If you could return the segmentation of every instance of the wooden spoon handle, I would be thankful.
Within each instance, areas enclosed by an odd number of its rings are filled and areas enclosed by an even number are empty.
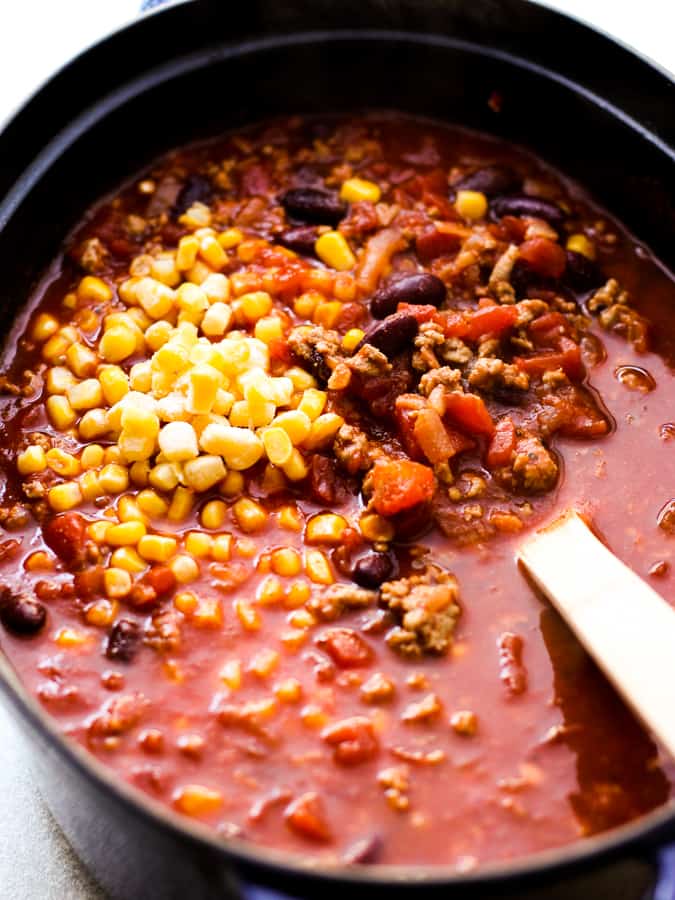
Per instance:
[[[519,552],[520,559],[537,586],[548,596],[577,637],[631,707],[671,754],[675,758],[675,612],[666,601],[608,550],[575,512],[569,512],[524,543]]]

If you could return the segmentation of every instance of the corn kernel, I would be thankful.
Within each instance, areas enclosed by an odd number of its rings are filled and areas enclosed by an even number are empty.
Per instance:
[[[211,551],[212,558],[217,562],[226,562],[230,560],[232,556],[232,535],[228,534],[224,534],[216,537],[213,540]]]
[[[47,340],[42,349],[42,355],[45,360],[50,363],[63,363],[65,360],[65,355],[68,348],[73,342],[68,336],[63,334],[61,329]]]
[[[105,331],[99,342],[98,350],[101,357],[108,362],[113,363],[117,363],[131,356],[137,350],[137,338],[135,333],[129,328],[122,326],[114,326]]]
[[[204,528],[213,529],[221,528],[225,521],[227,510],[227,506],[223,501],[217,500],[212,500],[205,504],[201,511],[200,518],[201,523]]]
[[[194,492],[190,489],[179,485],[175,490],[168,510],[167,517],[171,522],[182,522],[189,516],[192,510],[194,502]]]
[[[288,461],[283,467],[284,474],[291,481],[298,481],[304,479],[307,475],[309,470],[300,452],[295,447]]]
[[[357,345],[361,342],[365,335],[364,331],[358,328],[352,328],[346,332],[342,340],[342,348],[347,352],[351,354],[355,349]]]
[[[312,543],[339,544],[342,540],[348,525],[347,521],[341,516],[333,513],[322,513],[314,516],[308,521],[305,532],[305,542]]]
[[[140,510],[145,514],[154,518],[159,518],[167,515],[169,505],[165,499],[160,496],[154,490],[146,489],[139,492],[137,499],[137,504]]]
[[[85,646],[90,642],[90,638],[82,632],[74,628],[66,627],[62,627],[57,632],[54,638],[55,643],[61,647],[72,649]]]
[[[455,207],[460,216],[467,221],[476,221],[485,217],[488,207],[488,202],[486,197],[482,192],[467,190],[459,190],[456,196]]]
[[[288,703],[294,703],[299,702],[302,697],[302,685],[296,678],[288,678],[276,684],[273,689],[275,695],[280,701]]]
[[[262,457],[264,450],[263,444],[259,437],[247,428],[240,428],[213,423],[205,428],[200,437],[201,446],[208,453],[222,456],[228,469],[243,470],[250,468]]]
[[[244,238],[243,232],[236,228],[231,228],[221,232],[218,236],[218,240],[223,249],[229,249],[233,248],[242,242]]]
[[[101,437],[110,431],[107,412],[102,408],[97,408],[86,411],[78,423],[78,432],[81,439],[87,441]]]
[[[139,554],[142,558],[152,562],[158,562],[165,563],[176,553],[177,542],[175,538],[168,536],[154,534],[150,535],[146,534],[139,540],[137,548]]]
[[[566,242],[566,246],[568,250],[581,254],[589,259],[594,260],[596,256],[596,251],[594,243],[583,233],[578,233],[570,236]]]
[[[248,669],[253,674],[260,678],[265,678],[269,677],[278,665],[280,660],[279,653],[271,649],[265,648],[257,652],[251,660]]]
[[[100,278],[93,276],[85,276],[80,282],[77,289],[78,299],[85,302],[104,303],[112,299],[113,293],[109,285]]]
[[[222,273],[214,272],[216,273],[209,273],[206,278],[202,281],[200,286],[206,295],[210,303],[223,302],[228,300],[230,296],[230,283],[228,278]]]
[[[284,607],[288,609],[296,609],[305,605],[308,601],[311,595],[311,587],[306,581],[300,580],[295,580],[286,590],[283,603]]]
[[[96,354],[87,347],[79,343],[73,343],[66,352],[66,361],[71,370],[77,377],[84,378],[93,375],[96,369],[98,361]]]
[[[127,375],[119,366],[113,365],[104,365],[99,371],[98,376],[106,403],[111,406],[119,402],[129,391],[129,380]]]
[[[221,669],[219,675],[220,680],[224,682],[226,686],[233,690],[237,690],[241,687],[242,681],[242,669],[240,661],[236,660],[228,660]]]
[[[122,546],[113,551],[110,559],[110,563],[113,567],[124,570],[132,574],[139,574],[145,571],[147,567],[146,561],[142,559],[135,549],[129,546]],[[110,529],[110,527],[106,533],[106,538]]]
[[[210,337],[220,337],[224,335],[230,327],[232,320],[232,312],[230,307],[222,302],[215,302],[206,312],[201,322],[201,329],[204,334]]]
[[[38,343],[43,343],[58,331],[59,326],[59,322],[54,316],[47,313],[40,313],[35,320],[31,332],[32,340]]]
[[[318,550],[307,550],[305,554],[305,571],[308,576],[314,583],[328,585],[334,583],[334,579],[330,565],[324,553]]]
[[[104,448],[98,444],[88,444],[82,451],[80,458],[81,468],[85,470],[97,468],[102,465],[104,456]]]
[[[318,729],[322,728],[328,723],[329,719],[327,713],[316,704],[308,704],[302,708],[300,715],[300,719],[305,726],[312,729]]]
[[[258,610],[247,601],[243,599],[236,599],[233,604],[235,612],[243,628],[248,631],[259,631],[262,625],[262,619]]]
[[[243,537],[236,540],[234,549],[237,554],[245,558],[253,558],[257,552],[257,545],[251,538]]]
[[[63,366],[53,366],[47,371],[46,380],[46,386],[48,394],[65,394],[70,387],[77,383],[75,378],[71,371]]]
[[[88,470],[79,477],[78,482],[84,499],[90,502],[104,496],[105,492],[101,485],[98,472],[92,470]]]
[[[168,492],[176,488],[179,482],[177,469],[176,466],[170,463],[162,463],[153,467],[150,472],[148,478],[150,484],[155,489]]]
[[[128,383],[131,390],[146,393],[150,393],[152,386],[152,370],[150,361],[143,361],[132,366],[129,373],[129,379]]]
[[[90,538],[98,544],[101,545],[105,543],[105,536],[110,525],[110,522],[105,520],[96,520],[87,527],[87,533]]]
[[[193,235],[186,235],[180,239],[176,254],[176,267],[181,271],[189,270],[195,263],[199,249],[199,240]]]
[[[342,308],[342,303],[338,301],[323,301],[318,304],[315,310],[312,318],[314,323],[329,329],[334,327],[340,315]]]
[[[202,285],[208,278],[212,272],[208,265],[202,261],[198,259],[195,263],[185,274],[186,279],[195,285]]]
[[[233,513],[238,524],[241,529],[246,532],[255,532],[264,527],[268,517],[266,512],[260,504],[255,501],[248,498],[241,498],[233,505]]]
[[[176,809],[186,815],[193,817],[205,816],[215,812],[222,806],[222,795],[217,791],[198,784],[189,784],[180,788],[174,793],[173,802]],[[184,224],[187,216],[187,212],[180,220]]]
[[[140,305],[150,318],[155,320],[165,318],[174,307],[175,293],[171,288],[155,279],[144,277],[138,283],[135,288],[135,295]]]
[[[272,552],[271,561],[272,569],[277,574],[284,577],[291,577],[299,574],[302,570],[302,562],[299,553],[293,548],[288,547],[286,548],[280,548]]]
[[[334,413],[324,413],[313,421],[311,431],[309,437],[304,441],[303,448],[310,450],[316,450],[326,445],[334,438],[336,433],[344,423],[344,419],[340,416]]]
[[[388,520],[376,514],[366,514],[360,518],[359,526],[362,534],[367,540],[375,542],[387,542],[392,540],[394,536],[394,527]]]
[[[96,627],[105,628],[111,625],[117,613],[118,604],[105,599],[100,599],[88,605],[85,610],[85,618],[88,623]]]
[[[308,629],[291,629],[281,633],[279,639],[287,652],[292,653],[296,653],[306,642],[308,638]]]
[[[184,476],[188,486],[198,492],[203,492],[212,487],[224,478],[226,474],[226,470],[221,458],[219,456],[205,455],[185,463],[184,470]]]
[[[21,475],[28,475],[44,471],[48,464],[44,450],[38,445],[29,445],[24,451],[18,454],[17,459],[17,469]]]
[[[81,470],[80,461],[73,455],[59,448],[51,448],[46,454],[45,459],[47,464],[52,470],[65,477],[71,477],[79,474]]]
[[[239,300],[239,304],[246,321],[253,323],[266,316],[270,313],[273,304],[271,296],[267,292],[260,291],[244,294]]]
[[[68,292],[63,298],[62,303],[63,307],[67,309],[72,310],[76,309],[77,305],[77,297],[76,293],[72,292]]]
[[[77,482],[71,481],[66,481],[51,488],[48,493],[48,502],[52,509],[58,512],[67,511],[79,505],[83,500],[83,496],[80,487]]]
[[[106,533],[106,542],[111,546],[117,547],[137,545],[141,538],[146,535],[147,531],[146,527],[143,522],[137,521],[128,521],[117,525],[112,525]]]
[[[26,571],[50,571],[54,569],[54,561],[52,557],[44,551],[35,551],[28,556],[24,562],[24,567]]]
[[[173,601],[175,608],[182,613],[187,616],[193,615],[197,608],[199,603],[198,599],[195,594],[189,591],[183,591],[176,594]]]
[[[177,581],[181,583],[188,583],[198,579],[200,572],[199,565],[191,556],[184,554],[179,554],[172,559],[169,565]]]
[[[185,549],[192,557],[201,558],[209,556],[211,552],[213,540],[210,535],[197,531],[193,531],[188,533],[185,539]]]
[[[282,340],[283,332],[281,320],[278,316],[264,316],[256,322],[254,330],[254,337],[269,345],[274,341]]]
[[[196,434],[192,425],[186,422],[176,421],[165,424],[159,433],[159,446],[165,458],[171,462],[178,462],[193,459],[199,455],[199,451]]]
[[[146,329],[145,334],[145,339],[149,348],[154,352],[160,349],[171,337],[173,329],[170,323],[165,320],[160,320],[155,322]]]
[[[294,302],[293,309],[297,316],[304,319],[311,319],[318,303],[324,300],[322,295],[314,291],[301,294]]]
[[[258,586],[256,593],[257,602],[263,605],[272,605],[278,603],[283,599],[284,593],[282,584],[277,577],[271,575],[264,578]]]
[[[343,201],[351,203],[354,202],[366,201],[372,203],[376,203],[380,200],[381,194],[380,187],[374,182],[356,177],[346,180],[342,185],[340,191],[340,197]]]
[[[104,587],[106,595],[110,598],[115,599],[126,597],[131,592],[132,584],[132,580],[129,572],[124,569],[113,567],[109,567],[104,572]]]
[[[339,271],[344,271],[352,269],[356,263],[355,258],[347,242],[341,233],[334,231],[330,231],[321,235],[315,242],[315,251],[320,260],[332,268]]]
[[[164,284],[173,287],[180,283],[180,276],[174,254],[170,253],[165,253],[153,259],[150,268],[150,273],[151,277]]]
[[[99,474],[99,478],[101,487],[106,493],[113,494],[121,493],[127,489],[129,485],[128,471],[125,467],[115,463],[111,463],[103,467]]]
[[[119,449],[116,445],[106,446],[104,453],[104,463],[107,465],[120,465],[122,455]]]
[[[291,504],[282,506],[278,511],[277,518],[279,526],[287,530],[298,532],[302,530],[303,524],[303,520],[298,508]]]
[[[67,395],[68,400],[71,406],[75,410],[88,410],[101,405],[103,401],[103,395],[99,379],[91,378],[83,381],[75,385],[68,390]]]
[[[293,628],[304,629],[309,628],[316,625],[316,619],[309,610],[295,608],[287,617],[287,621]]]
[[[65,431],[75,423],[77,416],[70,403],[66,397],[61,395],[52,395],[47,399],[46,404],[47,411],[50,419],[55,428],[60,431]]]
[[[198,606],[192,616],[192,623],[195,627],[215,629],[222,627],[223,621],[223,614],[221,601],[215,597],[202,597],[199,601]]]
[[[288,434],[283,428],[270,426],[263,433],[262,438],[266,453],[268,458],[273,465],[282,466],[289,461],[293,451],[293,445]]]
[[[133,462],[129,468],[130,481],[136,486],[142,488],[148,485],[150,469],[150,463],[146,460]]]
[[[226,252],[215,236],[208,235],[201,240],[199,253],[202,259],[213,269],[218,270],[222,269],[228,259]]]
[[[220,492],[227,497],[234,497],[241,493],[244,489],[245,484],[243,475],[238,471],[230,471],[227,474],[220,487]]]
[[[327,400],[327,395],[325,391],[318,390],[314,388],[309,388],[303,391],[302,398],[297,408],[301,412],[305,414],[309,419],[313,421],[321,415],[325,407]]]

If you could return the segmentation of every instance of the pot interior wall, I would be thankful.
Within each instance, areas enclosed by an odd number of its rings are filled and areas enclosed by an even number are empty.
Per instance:
[[[141,76],[80,117],[55,139],[53,158],[0,232],[0,252],[5,263],[2,289],[5,326],[35,280],[87,206],[171,147],[217,134],[255,120],[286,113],[322,113],[374,108],[398,109],[482,130],[527,146],[582,183],[669,265],[675,265],[672,248],[675,226],[670,155],[587,96],[537,70],[484,47],[432,36],[410,36],[336,31],[267,39],[236,50],[215,47],[166,64],[159,73]],[[495,112],[487,102],[496,90],[501,98],[501,112]]]

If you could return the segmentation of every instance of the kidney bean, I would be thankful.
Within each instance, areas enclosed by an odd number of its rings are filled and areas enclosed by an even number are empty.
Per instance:
[[[311,225],[306,225],[295,228],[287,229],[278,236],[278,242],[285,247],[303,255],[309,256],[314,255],[314,246],[318,236],[318,231],[316,227]]]
[[[526,195],[512,195],[497,197],[490,205],[490,212],[493,219],[499,219],[507,215],[512,216],[542,219],[552,225],[557,226],[561,225],[565,218],[565,213],[558,205],[550,201]]]
[[[46,543],[60,559],[68,565],[84,561],[86,528],[85,521],[79,513],[71,511],[59,514],[53,517],[43,529],[43,537]]]
[[[566,267],[563,276],[563,281],[575,291],[580,292],[585,292],[601,286],[605,281],[603,274],[595,262],[582,254],[568,250],[566,254]]]
[[[371,328],[356,348],[355,352],[366,343],[370,344],[378,349],[390,359],[411,345],[418,331],[419,325],[415,317],[405,312],[400,312],[389,316]]]
[[[351,578],[359,585],[366,588],[377,588],[384,582],[392,578],[395,571],[395,562],[391,555],[387,553],[370,551],[355,563]]]
[[[376,292],[370,302],[371,313],[375,318],[382,319],[396,312],[399,303],[403,302],[416,305],[432,305],[438,309],[446,299],[446,286],[440,278],[429,273],[416,273],[401,277],[385,285]]]
[[[0,598],[0,619],[7,630],[19,635],[33,635],[40,631],[45,623],[47,614],[46,607],[38,600],[26,593],[16,594],[5,587]]]
[[[518,175],[509,167],[498,165],[491,165],[477,170],[463,177],[460,181],[453,185],[452,191],[467,190],[480,192],[491,198],[501,194],[508,194],[518,190],[522,183]]]
[[[379,744],[371,720],[364,716],[355,716],[334,723],[326,727],[321,733],[322,740],[334,747],[334,758],[337,763],[344,765],[357,765],[375,757],[379,750]]]
[[[179,191],[173,209],[173,213],[176,217],[181,215],[195,203],[200,202],[208,205],[211,201],[213,197],[214,189],[212,182],[205,176],[196,173],[188,176],[185,182]]]
[[[340,200],[336,193],[308,187],[290,189],[281,194],[278,199],[289,217],[304,222],[315,224],[337,225],[347,212],[347,208]]]
[[[105,651],[106,657],[112,660],[127,662],[131,661],[137,652],[140,640],[140,628],[136,622],[126,619],[121,619],[114,623],[107,641]]]
[[[317,639],[318,646],[326,652],[340,668],[348,668],[365,666],[370,664],[374,657],[373,650],[357,632],[348,628],[331,628]]]

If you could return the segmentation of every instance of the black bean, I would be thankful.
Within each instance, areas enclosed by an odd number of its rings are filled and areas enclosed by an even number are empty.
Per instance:
[[[554,226],[560,226],[565,219],[565,213],[558,205],[550,201],[525,195],[512,195],[497,197],[490,205],[490,212],[493,219],[499,219],[506,215],[542,219]]]
[[[411,304],[441,306],[446,298],[446,287],[443,281],[436,276],[429,273],[415,273],[401,277],[386,284],[375,293],[370,302],[371,313],[376,318],[381,319],[395,312],[400,302]]]
[[[605,282],[605,278],[596,263],[584,255],[573,251],[566,251],[567,263],[563,277],[563,281],[575,291],[580,292],[585,292],[601,286]]]
[[[371,328],[356,348],[357,351],[363,344],[367,343],[379,349],[388,359],[393,357],[410,345],[417,334],[419,326],[415,317],[405,312],[400,312],[389,316]]]
[[[195,173],[189,175],[179,192],[176,199],[173,210],[174,216],[180,216],[195,203],[200,202],[208,205],[212,200],[214,192],[214,188],[212,183],[208,177]]]
[[[465,176],[451,188],[453,193],[460,190],[478,191],[491,198],[501,194],[507,194],[518,190],[521,186],[521,179],[513,170],[505,166],[491,165],[477,170]]]
[[[376,862],[381,855],[383,847],[383,841],[379,834],[374,834],[367,837],[357,840],[344,851],[342,859],[344,863],[349,865],[358,864],[370,864]]]
[[[0,620],[7,629],[15,634],[26,635],[33,635],[40,631],[45,623],[47,614],[46,607],[40,601],[25,593],[17,594],[5,589],[0,602]]]
[[[119,619],[113,626],[109,635],[105,650],[105,655],[112,660],[127,662],[131,661],[137,652],[140,638],[140,629],[138,624],[128,619]]]
[[[351,578],[360,586],[366,588],[377,588],[386,581],[391,579],[395,573],[396,565],[394,558],[388,553],[370,551],[359,560],[353,568]]]
[[[318,231],[315,226],[307,225],[286,230],[278,236],[279,243],[288,248],[300,254],[309,256],[314,254],[314,246],[318,236]]]
[[[346,207],[340,200],[336,193],[314,188],[304,187],[290,189],[279,196],[279,202],[284,208],[288,216],[299,221],[315,224],[337,225],[347,212]]]

